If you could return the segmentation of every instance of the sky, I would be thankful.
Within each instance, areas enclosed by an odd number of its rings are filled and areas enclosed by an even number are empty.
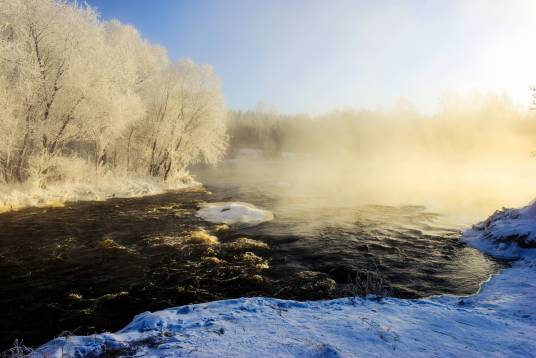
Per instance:
[[[402,99],[410,101],[422,112],[435,112],[440,96],[456,93],[492,92],[509,95],[519,106],[528,107],[532,98],[528,87],[536,84],[536,0],[420,0],[397,1],[323,0],[153,0],[86,0],[89,4],[97,8],[104,20],[115,18],[136,27],[145,39],[165,46],[172,59],[190,58],[197,62],[212,65],[223,82],[223,90],[228,106],[234,109],[254,109],[261,103],[283,113],[320,113],[335,109],[391,107]]]

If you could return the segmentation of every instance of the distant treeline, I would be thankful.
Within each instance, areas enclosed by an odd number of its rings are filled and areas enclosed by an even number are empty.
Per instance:
[[[241,148],[250,148],[262,150],[266,155],[278,155],[283,152],[309,153],[374,157],[387,154],[402,155],[438,156],[444,158],[463,158],[472,156],[491,155],[506,156],[514,152],[518,155],[529,155],[536,147],[536,119],[533,114],[517,110],[507,97],[490,94],[464,98],[456,96],[442,98],[438,113],[431,115],[419,114],[408,102],[401,102],[399,106],[391,110],[357,110],[335,111],[319,116],[280,114],[274,111],[259,110],[251,111],[231,111],[229,115],[230,154]]]

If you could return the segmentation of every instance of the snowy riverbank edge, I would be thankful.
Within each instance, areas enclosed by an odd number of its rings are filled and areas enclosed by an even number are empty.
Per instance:
[[[11,186],[0,186],[0,213],[32,207],[62,207],[66,202],[89,201],[101,201],[113,198],[131,198],[161,194],[167,191],[178,190],[200,186],[202,185],[187,175],[183,180],[164,182],[155,178],[145,177],[136,177],[102,178],[98,181],[63,183],[49,185],[46,189],[39,188],[36,184],[31,183]]]
[[[499,212],[466,232],[463,238],[468,244],[493,255],[518,259],[484,285],[479,293],[468,297],[440,296],[427,299],[407,300],[391,298],[348,298],[325,301],[300,302],[258,297],[227,300],[172,308],[152,313],[148,312],[137,315],[132,322],[120,331],[89,336],[76,336],[56,338],[33,352],[32,357],[98,356],[104,353],[144,356],[205,357],[326,357],[388,356],[441,357],[475,356],[498,357],[506,356],[528,357],[536,355],[536,249],[532,248],[536,234],[536,203],[521,209],[510,209]]]

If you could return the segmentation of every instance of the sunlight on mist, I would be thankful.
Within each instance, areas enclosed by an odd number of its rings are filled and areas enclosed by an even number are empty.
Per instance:
[[[285,198],[300,197],[318,201],[321,206],[367,204],[408,205],[426,205],[429,209],[455,216],[460,220],[469,222],[488,215],[498,208],[526,205],[536,194],[536,158],[532,157],[536,147],[536,121],[532,115],[519,112],[506,96],[490,95],[443,98],[440,112],[433,116],[423,116],[416,112],[409,103],[402,101],[397,108],[387,111],[348,111],[334,112],[318,117],[283,116],[268,112],[239,112],[232,115],[230,120],[232,145],[236,147],[258,146],[263,150],[280,151],[289,158],[271,166],[265,163],[255,164],[256,160],[235,167],[241,180],[269,180],[279,184],[277,190],[282,198],[282,205],[287,205]]]

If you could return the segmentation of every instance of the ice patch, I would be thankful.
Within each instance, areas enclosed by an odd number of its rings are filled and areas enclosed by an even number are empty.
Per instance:
[[[242,224],[253,225],[272,220],[274,216],[271,212],[260,209],[251,204],[239,202],[220,202],[218,203],[206,203],[197,213],[197,215],[207,221],[215,223],[234,224]]]

